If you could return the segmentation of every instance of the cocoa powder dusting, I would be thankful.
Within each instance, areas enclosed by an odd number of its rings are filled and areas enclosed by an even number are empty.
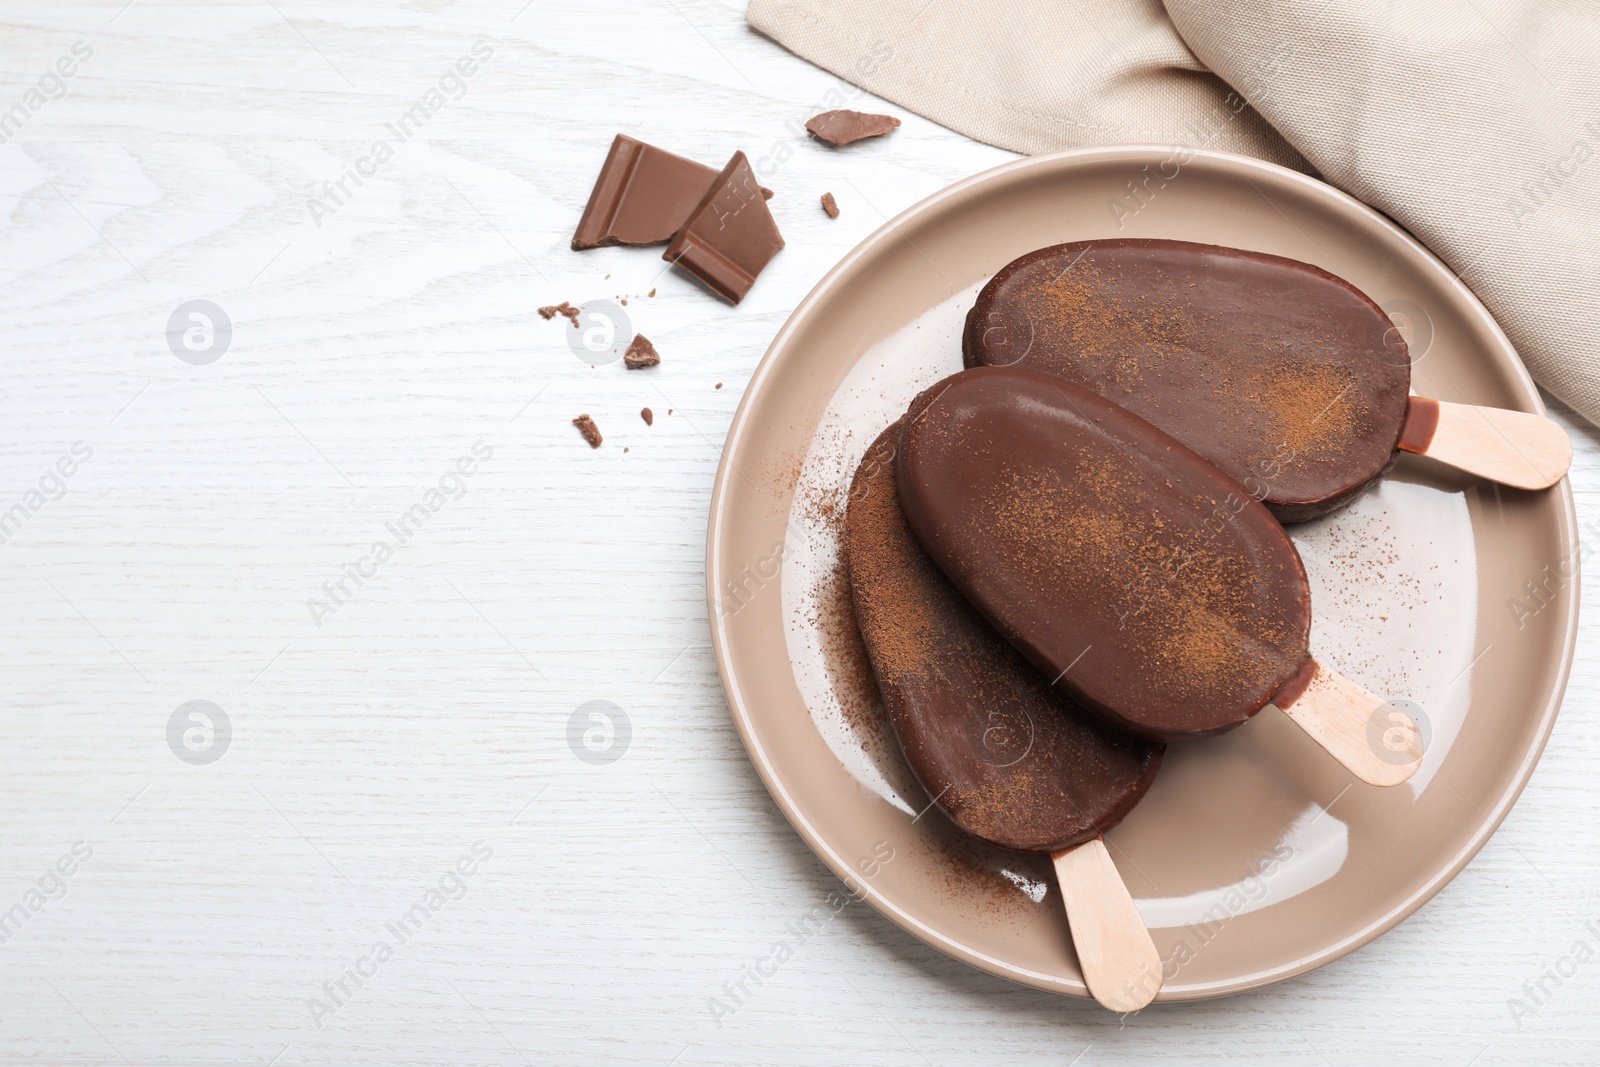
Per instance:
[[[1089,388],[1154,424],[1204,456],[1287,521],[1301,521],[1336,507],[1386,468],[1404,416],[1409,369],[1403,349],[1396,351],[1389,319],[1349,284],[1307,265],[1252,253],[1175,242],[1114,240],[1042,248],[1004,269],[978,299],[965,341],[969,362],[1033,367]]]
[[[1251,652],[1261,641],[1272,647],[1284,640],[1282,619],[1258,619],[1262,631],[1243,634],[1228,621],[1249,613],[1249,591],[1255,587],[1248,560],[1233,552],[1228,542],[1216,543],[1204,525],[1182,530],[1142,507],[1141,474],[1113,459],[1097,464],[1084,460],[1073,482],[1052,471],[1012,480],[1011,490],[993,501],[997,538],[1007,545],[1015,563],[1036,578],[1035,589],[1068,584],[1075,603],[1109,603],[1128,644],[1153,669],[1149,683],[1195,693],[1244,685],[1261,664]]]

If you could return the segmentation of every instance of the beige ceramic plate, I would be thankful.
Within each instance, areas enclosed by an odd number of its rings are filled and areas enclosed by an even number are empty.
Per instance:
[[[970,304],[969,291],[1014,257],[1050,243],[1115,236],[1171,237],[1276,253],[1325,267],[1371,294],[1410,330],[1419,394],[1538,412],[1541,400],[1504,336],[1474,297],[1420,245],[1378,214],[1314,179],[1253,160],[1200,152],[1181,166],[1168,149],[1112,148],[1028,158],[970,178],[924,200],[863,242],[820,282],[781,330],[751,383],[729,433],[711,507],[707,563],[714,644],[728,702],[754,765],[795,828],[820,857],[883,914],[940,950],[999,976],[1066,995],[1086,996],[1047,861],[977,845],[931,812],[884,739],[827,554],[848,468],[911,390],[960,364],[951,322]],[[1151,928],[1167,972],[1163,1001],[1230,995],[1305,972],[1350,952],[1395,925],[1437,892],[1481,848],[1523,788],[1552,728],[1574,647],[1577,595],[1530,600],[1523,583],[1558,583],[1575,546],[1575,517],[1567,483],[1541,494],[1494,489],[1405,457],[1382,489],[1334,527],[1296,536],[1315,573],[1316,648],[1357,679],[1419,703],[1434,735],[1418,783],[1381,791],[1353,780],[1273,709],[1223,737],[1174,746],[1150,796],[1109,836],[1116,861]]]

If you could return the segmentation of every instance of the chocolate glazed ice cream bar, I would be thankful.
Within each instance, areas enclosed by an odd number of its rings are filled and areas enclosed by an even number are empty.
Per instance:
[[[986,367],[960,372],[923,392],[908,411],[898,450],[897,482],[902,508],[919,541],[953,584],[1047,678],[1109,724],[1150,739],[1170,740],[1216,733],[1241,724],[1272,703],[1356,776],[1374,785],[1393,785],[1410,778],[1421,762],[1420,738],[1410,719],[1313,658],[1308,646],[1311,618],[1309,587],[1299,556],[1278,522],[1234,481],[1173,438],[1091,391],[1033,370]]]
[[[1412,361],[1404,340],[1384,311],[1356,288],[1319,268],[1277,256],[1180,241],[1121,239],[1056,245],[1024,255],[1004,267],[981,291],[966,321],[963,345],[966,366],[1022,366],[1043,371],[1099,394],[1157,426],[1223,470],[1285,522],[1306,520],[1336,509],[1384,474],[1400,451],[1422,454],[1492,480],[1524,489],[1544,489],[1563,477],[1571,461],[1571,443],[1557,423],[1538,415],[1408,396]]]
[[[1101,838],[1141,800],[1156,775],[1166,746],[1111,729],[1067,699],[991,627],[937,569],[907,525],[896,496],[894,447],[901,431],[898,421],[875,440],[853,478],[844,524],[843,543],[856,616],[895,736],[918,781],[947,817],[972,835],[1006,848],[1052,855],[1085,983],[1097,1000],[1116,1011],[1143,1008],[1161,986],[1161,961]]]

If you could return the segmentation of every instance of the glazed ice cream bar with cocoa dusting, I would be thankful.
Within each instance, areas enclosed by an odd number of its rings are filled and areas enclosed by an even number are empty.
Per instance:
[[[1309,650],[1311,610],[1308,582],[1297,551],[1266,508],[1210,463],[1151,424],[1080,386],[1028,369],[987,367],[961,372],[933,385],[913,402],[902,429],[897,466],[899,499],[910,527],[939,568],[979,611],[1052,683],[1117,728],[1159,741],[1193,737],[1237,727],[1270,703],[1282,709],[1356,776],[1377,785],[1395,784],[1413,774],[1421,758],[1415,730],[1384,734],[1384,746],[1373,744],[1372,724],[1389,727],[1391,706],[1313,660]]]
[[[875,441],[853,477],[842,539],[855,613],[892,728],[911,769],[933,802],[961,829],[999,846],[1054,856],[1076,945],[1090,990],[1104,1003],[1126,1011],[1142,1007],[1160,986],[1160,961],[1100,838],[1142,799],[1159,769],[1165,746],[1109,727],[1068,699],[1001,637],[940,572],[907,525],[898,501],[895,472],[896,422]],[[1117,919],[1133,947],[1108,951],[1093,939]]]
[[[1170,240],[1116,239],[1062,244],[1032,252],[1007,264],[981,291],[966,320],[963,345],[965,366],[1022,366],[1045,372],[1097,393],[1157,426],[1223,470],[1285,522],[1312,518],[1338,508],[1387,471],[1400,450],[1422,454],[1513,487],[1540,489],[1558,482],[1571,463],[1571,443],[1559,425],[1540,415],[1409,396],[1412,357],[1400,332],[1381,307],[1343,279],[1305,263],[1262,253]]]

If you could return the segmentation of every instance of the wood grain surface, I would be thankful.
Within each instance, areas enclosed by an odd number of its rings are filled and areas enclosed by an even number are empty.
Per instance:
[[[1007,156],[910,115],[891,136],[836,151],[796,135],[813,112],[872,101],[746,29],[737,0],[646,3],[63,0],[0,12],[0,520],[0,699],[7,735],[0,778],[0,1062],[34,1064],[1142,1064],[1595,1063],[1600,1036],[1600,717],[1594,593],[1563,715],[1530,788],[1495,839],[1433,903],[1378,942],[1304,979],[1222,1002],[1150,1009],[1131,1019],[1008,984],[940,956],[859,903],[832,909],[836,881],[784,822],[751,769],[730,723],[707,642],[702,561],[707,503],[726,425],[767,343],[812,283],[888,215]],[[596,170],[618,131],[718,167],[740,147],[755,161],[788,245],[738,308],[720,304],[647,250],[566,248]],[[663,357],[651,372],[587,364],[536,306],[620,298]],[[195,299],[223,309],[233,333],[213,363],[186,362],[168,345],[168,319]],[[1573,436],[1580,519],[1600,516],[1600,435],[1552,405]],[[590,450],[569,420],[590,413],[606,440]]]

